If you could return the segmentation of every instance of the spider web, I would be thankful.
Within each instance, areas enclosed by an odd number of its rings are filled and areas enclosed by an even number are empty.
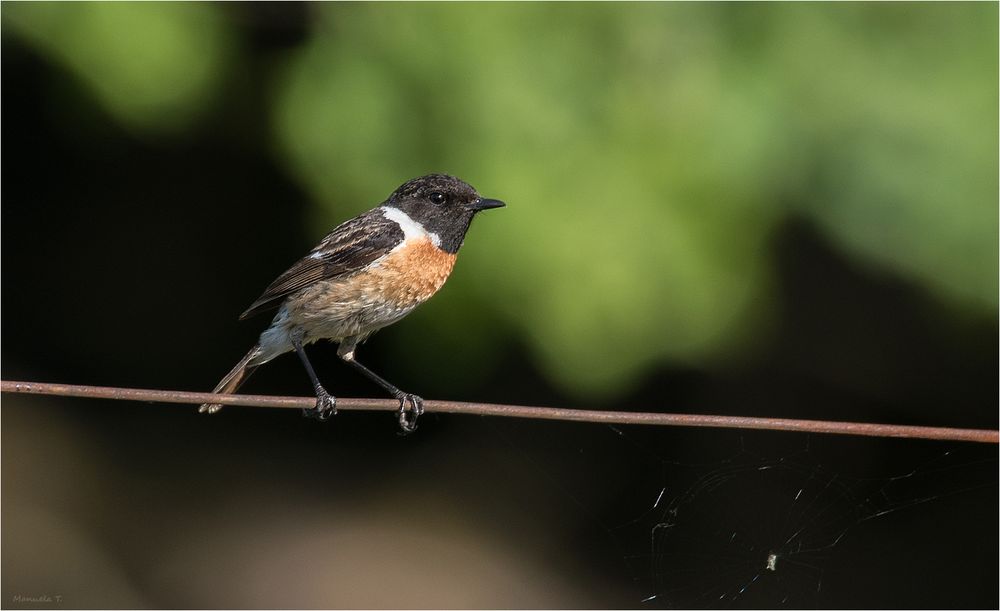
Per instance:
[[[776,607],[797,608],[865,604],[864,596],[850,596],[851,578],[844,575],[844,558],[839,545],[870,521],[882,520],[880,527],[892,528],[890,514],[954,496],[996,487],[997,459],[961,449],[942,451],[897,475],[865,477],[849,474],[850,465],[825,463],[809,447],[807,437],[804,449],[774,459],[742,448],[732,457],[706,467],[670,463],[670,480],[684,482],[683,472],[694,481],[672,494],[663,486],[651,508],[630,526],[641,525],[648,534],[649,549],[626,560],[646,564],[654,593],[641,601],[646,605],[689,608]],[[823,587],[828,572],[836,572],[837,591],[828,596]],[[876,555],[886,555],[884,551],[869,550]]]
[[[571,436],[564,442],[549,433],[536,444],[518,432],[516,447],[528,453],[533,466],[551,475],[553,486],[610,539],[641,595],[629,605],[644,608],[806,608],[922,605],[924,590],[963,593],[942,600],[973,605],[996,592],[997,455],[995,447],[915,441],[768,433],[607,428],[600,436]],[[614,489],[612,504],[595,501],[591,485]],[[978,567],[975,562],[984,555],[993,555],[992,566]]]

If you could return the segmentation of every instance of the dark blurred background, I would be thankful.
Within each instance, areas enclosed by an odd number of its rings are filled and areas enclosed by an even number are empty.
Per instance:
[[[509,207],[478,217],[450,282],[432,301],[361,348],[362,361],[400,386],[429,398],[642,411],[690,412],[997,428],[998,108],[997,4],[501,4],[87,3],[2,4],[2,377],[10,379],[208,391],[249,347],[268,320],[236,321],[240,311],[335,224],[378,203],[404,180],[432,171],[454,173]],[[415,435],[401,438],[388,414],[343,413],[322,425],[289,411],[228,408],[215,417],[198,416],[195,407],[5,396],[2,403],[3,607],[929,607],[997,606],[997,452],[994,446],[750,432],[629,428],[428,415]],[[325,386],[341,396],[377,396],[377,389],[339,363],[331,344],[309,349]],[[285,356],[259,371],[245,392],[306,395],[310,388],[297,360]]]

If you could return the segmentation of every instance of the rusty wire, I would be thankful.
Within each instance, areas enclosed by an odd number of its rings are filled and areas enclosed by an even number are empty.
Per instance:
[[[423,404],[427,412],[614,424],[753,429],[865,436],[959,441],[996,444],[1000,443],[1000,431],[995,430],[793,419],[648,412],[624,412],[428,400]],[[215,403],[232,406],[281,408],[311,408],[315,402],[315,398],[250,395],[225,395],[197,392],[106,387],[18,381],[0,381],[0,392],[50,395],[102,399],[188,404]],[[398,402],[390,399],[356,398],[337,398],[337,407],[344,410],[393,411],[399,408]]]

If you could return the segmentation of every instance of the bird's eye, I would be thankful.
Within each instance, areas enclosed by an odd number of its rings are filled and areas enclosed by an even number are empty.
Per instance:
[[[433,192],[428,197],[431,202],[437,205],[443,204],[446,200],[446,196],[439,192]]]

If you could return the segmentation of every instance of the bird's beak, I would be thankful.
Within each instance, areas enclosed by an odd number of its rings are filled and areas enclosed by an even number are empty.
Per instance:
[[[475,212],[477,212],[488,209],[503,207],[505,206],[505,202],[498,200],[485,198],[481,198],[469,205],[469,209]]]

